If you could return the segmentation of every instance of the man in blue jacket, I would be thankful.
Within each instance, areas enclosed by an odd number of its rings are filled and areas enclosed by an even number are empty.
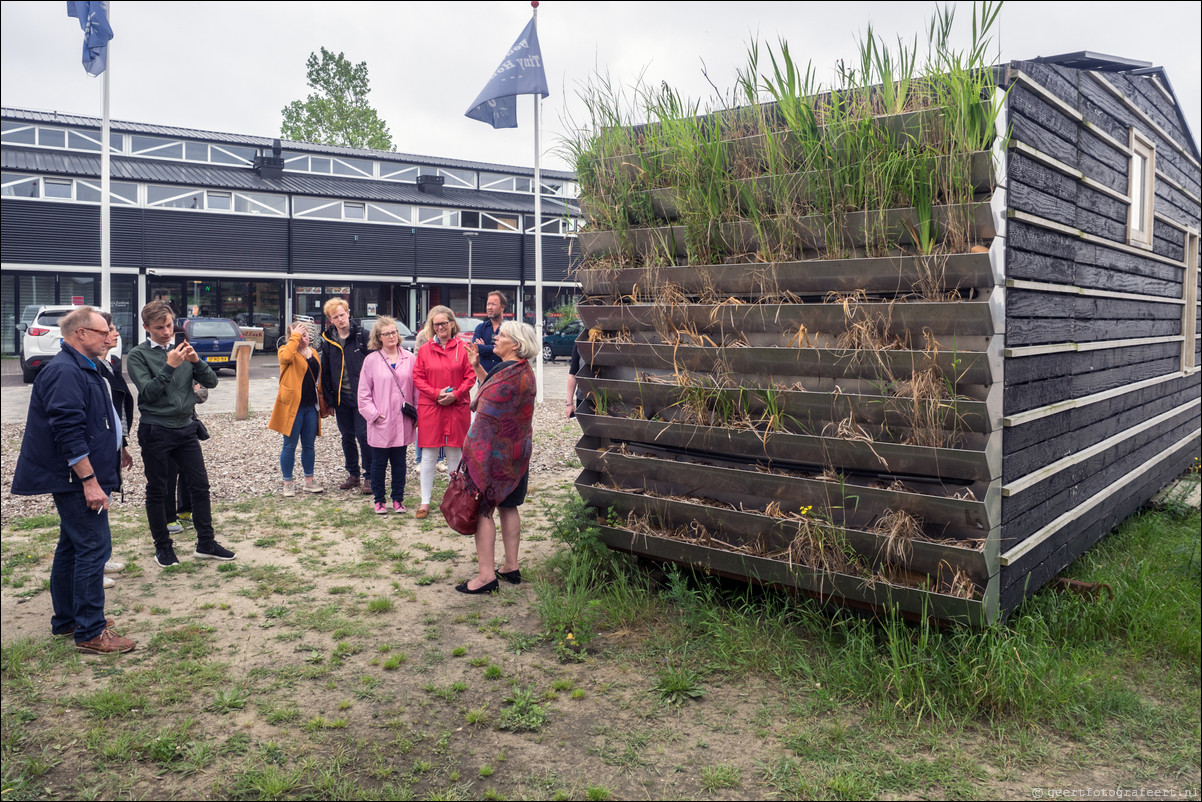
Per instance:
[[[477,346],[480,364],[487,372],[502,361],[494,353],[494,339],[504,319],[504,314],[507,307],[507,298],[502,292],[495,290],[488,294],[486,304],[486,311],[487,319],[478,324],[473,335],[473,341]]]
[[[55,635],[73,635],[78,652],[90,654],[126,653],[134,649],[136,643],[115,633],[104,613],[103,571],[112,551],[108,517],[109,494],[118,487],[122,434],[121,422],[107,383],[95,365],[105,351],[109,325],[91,306],[81,306],[60,320],[63,348],[38,375],[31,394],[26,427],[12,485],[13,495],[52,494],[60,519],[60,535],[51,570],[50,588],[53,610],[51,629]]]

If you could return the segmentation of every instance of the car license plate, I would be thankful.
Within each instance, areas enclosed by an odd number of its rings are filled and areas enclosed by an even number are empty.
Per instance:
[[[210,363],[215,363],[219,362],[223,363],[229,361],[229,358],[224,356],[206,356],[206,361]]]

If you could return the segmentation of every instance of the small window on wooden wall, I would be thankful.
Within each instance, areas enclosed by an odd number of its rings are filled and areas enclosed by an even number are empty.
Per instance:
[[[1186,261],[1183,285],[1183,298],[1184,302],[1182,320],[1183,347],[1182,352],[1182,371],[1191,370],[1198,367],[1196,349],[1197,337],[1199,270],[1199,234],[1195,232],[1187,232],[1185,239],[1185,257]]]
[[[1131,154],[1129,172],[1129,193],[1130,201],[1128,227],[1128,244],[1151,249],[1153,242],[1153,217],[1155,170],[1155,148],[1151,141],[1132,129],[1130,133]]]

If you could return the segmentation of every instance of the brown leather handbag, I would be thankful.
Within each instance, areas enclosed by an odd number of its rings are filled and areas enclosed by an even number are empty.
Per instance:
[[[440,510],[449,526],[455,531],[464,535],[473,535],[477,532],[482,495],[464,470],[459,469],[449,475],[447,488],[440,504]]]

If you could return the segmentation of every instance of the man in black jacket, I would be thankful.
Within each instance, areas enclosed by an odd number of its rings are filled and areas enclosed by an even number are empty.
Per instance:
[[[116,635],[104,613],[103,571],[112,549],[108,517],[109,495],[119,484],[119,468],[123,431],[108,384],[98,371],[97,363],[106,349],[109,329],[101,315],[89,306],[81,306],[60,320],[63,347],[36,379],[30,399],[26,427],[12,485],[13,495],[52,494],[60,519],[60,535],[51,571],[50,590],[53,609],[51,628],[54,635],[73,636],[77,651],[88,654],[126,653],[135,648],[135,641]]]
[[[327,405],[334,410],[344,454],[344,463],[348,476],[338,488],[345,490],[361,487],[361,493],[368,494],[372,492],[370,480],[373,457],[366,435],[366,422],[358,409],[357,390],[363,361],[367,354],[368,335],[358,323],[350,317],[349,307],[343,298],[333,298],[324,303],[323,312],[330,325],[323,331],[324,351],[321,367],[321,389]],[[360,451],[362,455],[362,475],[360,471]]]

